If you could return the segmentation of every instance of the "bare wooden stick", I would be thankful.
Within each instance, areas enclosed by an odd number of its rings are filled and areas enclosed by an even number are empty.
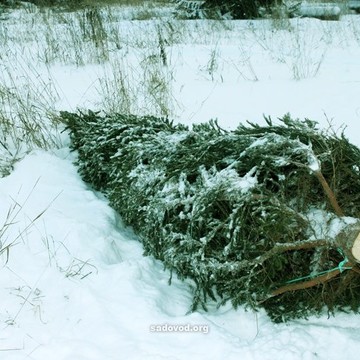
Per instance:
[[[329,185],[321,172],[322,171],[315,171],[314,173],[317,178],[321,184],[326,195],[335,211],[336,215],[340,216],[340,217],[344,216],[344,214],[337,201],[336,197],[334,193],[331,189]]]
[[[281,287],[271,292],[271,297],[280,295],[286,292],[293,291],[301,290],[325,283],[335,277],[339,275],[341,271],[339,268],[337,268],[323,275],[318,276],[310,280],[304,282],[293,284],[289,284]],[[350,262],[344,263],[344,267],[351,267],[352,269],[353,264]]]

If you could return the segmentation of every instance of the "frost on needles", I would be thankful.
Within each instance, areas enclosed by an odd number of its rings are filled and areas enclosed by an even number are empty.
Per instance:
[[[138,234],[147,254],[161,260],[168,269],[182,279],[190,279],[195,283],[193,310],[200,306],[206,309],[208,301],[217,301],[219,306],[230,300],[234,307],[244,305],[254,309],[265,308],[272,320],[279,321],[308,316],[327,310],[332,313],[337,310],[358,312],[360,303],[359,233],[360,229],[360,151],[342,135],[318,130],[316,122],[292,120],[288,114],[275,125],[269,118],[266,126],[247,123],[232,131],[224,131],[213,121],[188,128],[165,119],[148,116],[141,117],[117,114],[104,116],[90,111],[86,113],[61,113],[61,118],[70,131],[73,149],[78,151],[78,168],[82,177],[96,189],[104,192],[112,205]]]

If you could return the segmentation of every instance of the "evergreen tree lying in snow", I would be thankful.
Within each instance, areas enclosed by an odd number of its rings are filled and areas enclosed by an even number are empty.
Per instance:
[[[104,192],[112,205],[135,230],[143,243],[146,253],[160,259],[166,267],[183,279],[190,278],[195,284],[193,309],[200,305],[205,308],[209,297],[221,304],[231,300],[234,307],[245,305],[255,309],[263,306],[275,322],[318,313],[326,309],[331,312],[339,309],[358,311],[360,304],[359,232],[360,226],[360,150],[348,142],[345,137],[318,130],[316,123],[308,120],[301,122],[286,116],[276,125],[268,118],[266,127],[253,124],[241,125],[234,131],[224,131],[213,121],[188,128],[183,125],[176,125],[166,119],[123,115],[101,116],[94,112],[73,114],[64,112],[60,115],[70,131],[73,149],[78,151],[79,172],[94,188]]]

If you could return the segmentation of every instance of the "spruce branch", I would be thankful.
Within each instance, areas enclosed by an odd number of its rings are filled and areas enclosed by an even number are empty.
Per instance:
[[[244,260],[237,264],[237,270],[242,269],[248,267],[255,266],[263,264],[267,260],[268,260],[276,255],[289,251],[302,250],[310,249],[314,248],[328,245],[329,241],[325,239],[315,239],[317,240],[299,241],[292,243],[277,243],[271,250],[267,251],[260,256],[252,260]]]

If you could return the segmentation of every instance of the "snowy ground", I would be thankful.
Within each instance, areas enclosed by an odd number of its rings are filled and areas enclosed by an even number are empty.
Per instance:
[[[15,164],[10,175],[0,179],[0,238],[2,245],[0,280],[0,358],[5,360],[22,359],[46,360],[165,359],[262,359],[357,359],[360,346],[360,327],[357,315],[340,314],[276,325],[262,312],[255,314],[242,309],[235,311],[229,306],[186,315],[192,301],[191,284],[175,280],[168,286],[169,275],[158,261],[142,255],[142,246],[100,194],[93,191],[81,180],[73,163],[77,155],[69,151],[66,133],[56,134],[57,148],[36,149]],[[25,123],[35,120],[51,131],[51,112],[81,108],[101,109],[166,115],[185,123],[199,122],[217,117],[222,126],[232,128],[242,121],[261,122],[263,114],[276,118],[289,112],[295,117],[317,119],[324,128],[346,126],[345,134],[360,147],[360,15],[343,16],[339,22],[323,22],[312,19],[285,21],[237,21],[231,22],[156,20],[131,20],[130,13],[113,9],[102,13],[104,33],[86,34],[91,27],[81,15],[40,13],[32,8],[25,12],[19,10],[0,22],[0,80],[1,115],[17,122],[23,115]],[[32,141],[22,138],[26,145],[18,151],[37,147]],[[7,143],[15,148],[18,141],[11,139]],[[150,331],[159,328],[169,332]],[[13,127],[14,134],[23,134]],[[2,140],[6,134],[2,126]]]

